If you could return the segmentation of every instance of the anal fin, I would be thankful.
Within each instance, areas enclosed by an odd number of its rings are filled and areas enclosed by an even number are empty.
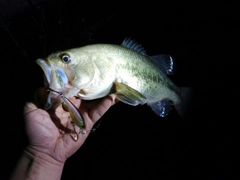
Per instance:
[[[163,117],[167,116],[172,109],[172,104],[169,100],[165,99],[163,100],[161,100],[153,103],[149,103],[149,105],[154,112],[159,116]]]

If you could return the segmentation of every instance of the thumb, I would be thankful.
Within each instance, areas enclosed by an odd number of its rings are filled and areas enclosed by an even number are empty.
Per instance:
[[[41,87],[39,88],[35,91],[31,100],[32,103],[36,105],[36,107],[41,108],[43,108],[47,100],[48,96],[48,92],[46,88]]]

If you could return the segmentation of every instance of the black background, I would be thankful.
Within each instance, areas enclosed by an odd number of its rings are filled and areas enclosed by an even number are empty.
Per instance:
[[[100,127],[93,133],[89,137],[82,147],[71,157],[67,161],[63,171],[62,179],[94,179],[98,178],[111,179],[177,179],[184,178],[197,179],[201,177],[205,179],[239,179],[238,167],[233,164],[238,163],[239,112],[239,52],[239,15],[240,9],[234,1],[221,2],[214,0],[196,2],[182,1],[166,1],[134,3],[120,1],[104,2],[92,2],[53,0],[49,1],[43,0],[4,1],[0,0],[0,48],[1,70],[1,139],[0,143],[1,157],[1,167],[0,179],[7,179],[13,169],[27,142],[24,130],[24,124],[22,116],[22,107],[30,95],[39,87],[43,86],[42,72],[35,63],[36,58],[44,57],[54,51],[77,47],[88,44],[103,43],[120,44],[127,37],[131,37],[144,46],[150,56],[163,53],[171,54],[177,65],[177,73],[171,77],[178,86],[189,86],[195,89],[194,103],[191,118],[183,121],[174,110],[167,118],[157,117],[146,105],[134,107],[120,103],[116,104],[103,116]]]

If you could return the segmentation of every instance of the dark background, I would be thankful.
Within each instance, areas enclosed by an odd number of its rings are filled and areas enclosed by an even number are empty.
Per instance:
[[[89,44],[100,43],[120,44],[127,37],[131,37],[144,46],[150,56],[162,53],[171,54],[177,65],[177,73],[171,77],[178,86],[189,86],[195,89],[193,100],[191,118],[182,120],[174,110],[167,118],[157,117],[148,106],[140,106],[134,107],[120,103],[116,104],[103,116],[100,127],[93,133],[89,137],[82,147],[71,157],[67,161],[63,172],[62,179],[94,179],[98,178],[111,179],[177,179],[184,178],[197,179],[201,177],[205,179],[239,179],[238,167],[234,163],[239,164],[238,158],[239,116],[239,54],[239,21],[240,9],[234,1],[221,2],[214,0],[206,2],[164,1],[135,3],[116,1],[106,3],[100,2],[92,2],[56,0],[26,0],[18,1],[10,0],[6,1],[0,0],[0,48],[1,70],[1,141],[0,145],[1,155],[0,159],[1,165],[0,179],[7,179],[13,169],[27,142],[24,130],[24,124],[22,116],[22,107],[31,94],[39,87],[43,86],[42,72],[35,63],[36,58],[44,57],[56,50],[63,50]]]

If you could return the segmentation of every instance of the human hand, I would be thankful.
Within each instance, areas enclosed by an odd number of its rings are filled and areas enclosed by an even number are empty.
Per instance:
[[[47,96],[47,92],[45,88],[39,88],[35,94],[35,101],[31,102],[27,102],[24,108],[24,116],[26,128],[26,132],[29,139],[29,144],[27,150],[46,154],[58,161],[64,163],[68,157],[69,157],[77,151],[85,141],[89,134],[90,133],[83,134],[79,134],[79,137],[77,141],[74,141],[71,136],[73,132],[73,129],[69,112],[65,111],[62,105],[61,105],[53,111],[46,111],[40,107],[44,104]],[[115,102],[115,95],[110,95],[102,99],[88,102],[86,102],[74,97],[69,99],[78,107],[84,119],[87,133],[88,131],[89,133],[93,126],[102,116]]]

